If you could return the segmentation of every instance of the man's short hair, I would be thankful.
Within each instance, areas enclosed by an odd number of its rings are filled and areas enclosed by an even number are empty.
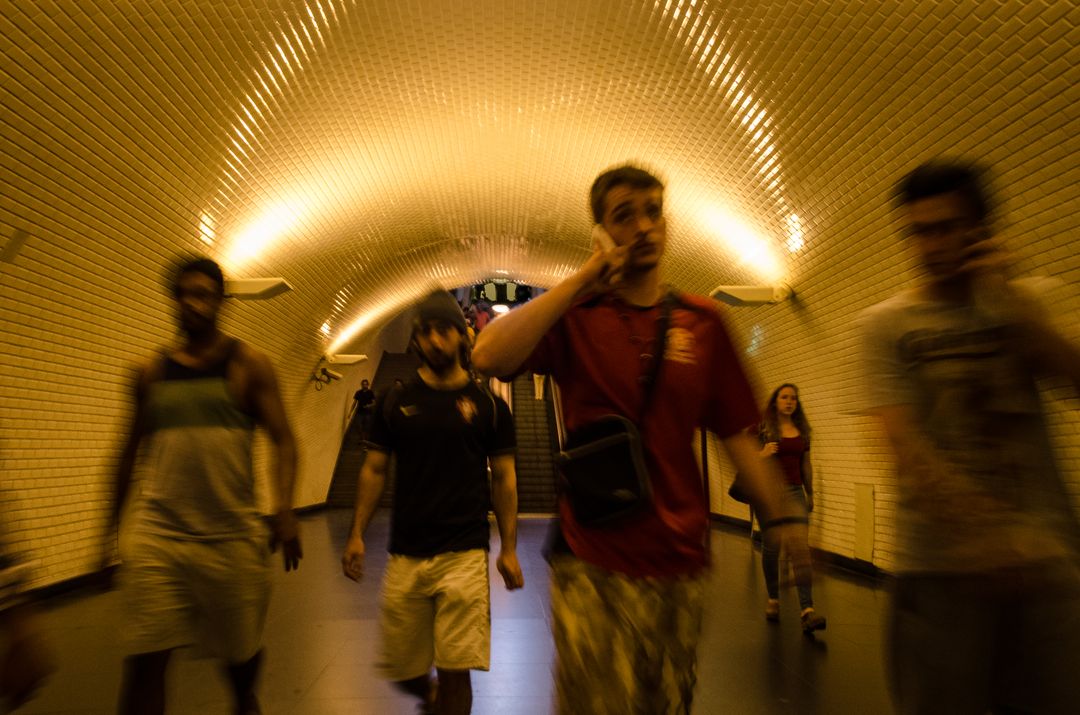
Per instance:
[[[894,197],[897,203],[904,205],[923,199],[950,193],[955,193],[961,196],[971,209],[975,218],[981,222],[985,222],[990,218],[991,208],[986,189],[986,173],[984,169],[973,163],[956,160],[940,160],[922,164],[903,178],[896,187]]]
[[[217,286],[219,295],[224,295],[224,278],[222,270],[218,264],[210,258],[199,256],[197,257],[184,257],[176,260],[170,287],[173,296],[178,296],[180,279],[185,275],[191,273],[200,273],[210,278]]]
[[[590,204],[593,217],[595,223],[601,223],[603,218],[605,200],[608,193],[617,186],[628,186],[633,189],[644,190],[656,187],[663,189],[664,185],[656,176],[641,168],[629,164],[625,164],[608,170],[600,174],[595,180],[590,191]]]

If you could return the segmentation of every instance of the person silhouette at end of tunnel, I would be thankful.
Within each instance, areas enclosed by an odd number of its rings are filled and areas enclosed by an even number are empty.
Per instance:
[[[237,714],[248,715],[261,712],[254,692],[262,654],[261,640],[270,594],[270,551],[281,547],[286,572],[296,568],[302,555],[297,521],[291,506],[297,454],[272,365],[266,356],[218,329],[218,318],[224,297],[224,278],[219,266],[208,258],[198,258],[180,263],[171,286],[182,336],[178,347],[163,350],[137,370],[134,392],[135,416],[118,465],[115,497],[105,546],[108,559],[141,444],[147,442],[144,477],[137,504],[121,544],[119,574],[131,655],[125,662],[119,709],[121,715],[164,713],[166,669],[173,649],[195,643],[224,660]],[[269,520],[270,534],[256,507],[251,443],[257,425],[265,426],[277,454],[272,479],[275,510]]]
[[[470,348],[462,309],[446,291],[436,291],[417,306],[410,347],[422,361],[415,377],[400,387],[386,391],[378,398],[359,481],[354,521],[342,560],[343,573],[357,582],[363,576],[366,547],[363,537],[383,491],[390,455],[397,459],[388,560],[380,595],[378,670],[389,680],[422,700],[425,711],[449,715],[467,715],[472,705],[471,670],[488,670],[490,655],[490,615],[488,563],[490,505],[496,516],[501,548],[495,564],[508,590],[522,588],[524,581],[516,553],[517,497],[515,462],[516,440],[513,419],[506,402],[474,382],[468,370]],[[430,678],[433,665],[438,679]]]
[[[564,451],[559,513],[549,550],[558,711],[565,714],[688,713],[696,681],[696,660],[708,559],[709,506],[693,447],[695,429],[711,430],[719,436],[761,507],[763,522],[790,550],[800,582],[809,572],[804,513],[786,501],[774,466],[758,457],[759,446],[745,431],[761,419],[753,393],[728,332],[720,305],[708,298],[679,293],[661,284],[660,267],[667,241],[663,183],[647,171],[628,165],[603,172],[592,185],[593,253],[581,268],[553,288],[487,325],[478,336],[473,363],[480,372],[506,378],[526,370],[552,376],[561,392],[566,427],[576,454],[604,453],[612,458],[590,462],[596,468],[619,461],[624,467],[606,474],[614,488],[593,491],[588,468],[578,472],[570,451]],[[594,441],[582,436],[614,427],[623,431]]]

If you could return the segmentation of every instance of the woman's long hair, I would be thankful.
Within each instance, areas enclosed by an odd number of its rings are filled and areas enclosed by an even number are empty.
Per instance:
[[[802,404],[797,386],[791,383],[784,383],[775,389],[771,395],[765,409],[760,433],[760,437],[763,443],[772,442],[778,442],[780,438],[779,420],[777,410],[777,401],[779,392],[785,388],[791,388],[796,392],[797,406],[792,415],[793,422],[804,439],[809,443],[810,439],[811,429]]]

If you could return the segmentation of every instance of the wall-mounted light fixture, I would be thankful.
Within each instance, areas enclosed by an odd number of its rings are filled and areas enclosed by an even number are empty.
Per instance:
[[[327,362],[332,364],[351,365],[368,360],[368,356],[363,354],[327,354],[323,356]]]
[[[292,290],[292,286],[283,278],[246,278],[244,279],[233,279],[225,281],[225,296],[243,300],[264,300],[272,298]]]
[[[786,284],[780,284],[773,286],[759,286],[753,285],[727,286],[723,285],[715,288],[710,292],[710,296],[729,305],[736,306],[746,306],[779,303],[791,297],[793,293],[792,288]]]

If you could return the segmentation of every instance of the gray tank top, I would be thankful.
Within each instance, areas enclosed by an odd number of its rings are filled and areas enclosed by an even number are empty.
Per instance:
[[[213,540],[249,537],[261,527],[255,499],[252,448],[255,420],[237,405],[227,390],[226,374],[239,342],[234,341],[219,362],[204,369],[190,368],[165,355],[163,377],[150,385],[147,398],[149,444],[138,521],[141,530],[180,539]]]

